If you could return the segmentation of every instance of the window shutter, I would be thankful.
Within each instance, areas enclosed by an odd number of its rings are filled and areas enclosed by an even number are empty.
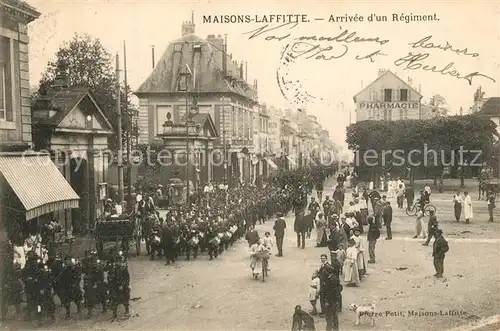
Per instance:
[[[381,89],[380,92],[380,101],[384,102],[385,100],[385,94],[384,89]]]
[[[410,101],[411,99],[411,89],[407,89],[407,101]]]
[[[400,91],[397,89],[392,89],[391,102],[394,102],[398,100],[397,97],[397,93]]]
[[[395,94],[395,99],[392,101],[397,101],[395,102],[401,101],[401,95],[400,91],[401,91],[400,89],[396,89],[395,92],[396,96]]]

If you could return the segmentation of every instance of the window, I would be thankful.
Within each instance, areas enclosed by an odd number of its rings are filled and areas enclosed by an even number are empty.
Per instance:
[[[237,124],[236,111],[234,106],[231,106],[231,110],[232,128],[232,135],[234,138],[237,134]]]
[[[400,89],[400,101],[408,101],[408,90],[406,89]]]
[[[392,89],[384,89],[384,102],[392,102]]]
[[[11,65],[11,61],[10,54],[11,50],[10,43],[10,39],[4,37],[0,37],[0,121],[13,121],[12,88]]]

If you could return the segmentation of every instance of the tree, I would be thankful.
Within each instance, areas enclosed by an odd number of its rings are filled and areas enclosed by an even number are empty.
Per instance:
[[[486,155],[491,155],[493,137],[496,133],[496,125],[491,120],[471,115],[463,116],[441,117],[428,120],[378,121],[364,121],[353,124],[347,127],[347,136],[346,140],[350,149],[359,150],[363,155],[368,149],[377,152],[378,160],[372,158],[369,165],[360,157],[358,164],[358,174],[367,173],[379,177],[381,172],[387,170],[387,166],[400,171],[409,167],[412,171],[420,168],[431,173],[436,178],[440,175],[442,180],[445,167],[449,164],[464,168],[473,161],[477,153],[471,151],[481,151],[484,159],[488,159]],[[398,160],[394,157],[396,149],[402,151],[404,156],[408,156],[411,149],[422,152],[412,155],[412,162],[424,165],[419,167],[408,163],[408,158],[403,159],[405,164],[394,166]],[[436,151],[426,157],[423,153],[424,148]],[[481,159],[476,161],[476,165],[480,163]]]
[[[442,96],[438,94],[435,94],[430,98],[429,103],[432,106],[433,110],[432,110],[435,116],[446,116],[448,112],[448,109],[444,107],[447,103],[446,99]]]
[[[117,91],[116,88],[116,75],[113,66],[114,59],[111,54],[107,51],[98,38],[95,38],[87,34],[83,35],[76,34],[71,40],[63,43],[55,55],[55,60],[48,62],[47,68],[39,83],[38,94],[33,96],[35,99],[49,91],[58,76],[65,76],[68,87],[84,87],[88,88],[92,91],[104,112],[116,130],[117,117],[116,106]],[[122,117],[122,128],[124,136],[127,136],[127,132],[136,132],[132,118],[136,111],[134,106],[130,103],[131,92],[129,87],[127,97],[125,97],[125,85],[121,84],[120,90]],[[117,135],[109,138],[110,149],[117,150]],[[130,140],[133,134],[128,134]]]

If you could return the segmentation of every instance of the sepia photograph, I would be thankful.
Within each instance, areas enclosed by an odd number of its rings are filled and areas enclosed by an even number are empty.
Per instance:
[[[500,331],[500,3],[494,1],[396,1],[238,0],[0,0],[0,330],[207,330],[270,330],[274,331],[403,330]]]

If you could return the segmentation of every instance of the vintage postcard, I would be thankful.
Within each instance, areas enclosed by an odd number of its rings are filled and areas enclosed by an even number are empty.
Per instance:
[[[0,0],[0,325],[7,330],[53,329],[80,330],[387,330],[500,330],[500,140],[500,3],[496,1],[312,1],[37,0]]]

